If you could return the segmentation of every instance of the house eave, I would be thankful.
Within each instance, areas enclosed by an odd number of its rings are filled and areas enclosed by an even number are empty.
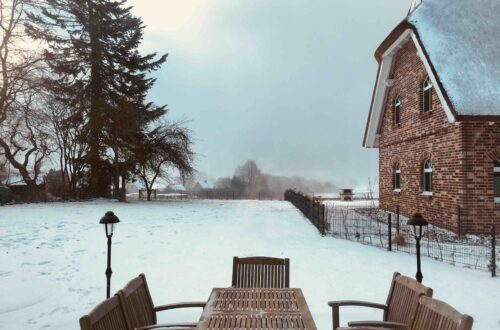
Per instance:
[[[367,148],[377,148],[379,144],[377,136],[380,132],[381,125],[384,112],[383,109],[386,99],[387,91],[391,86],[389,77],[392,71],[394,56],[404,43],[411,39],[417,49],[418,54],[434,86],[442,106],[450,123],[457,121],[457,116],[433,66],[429,59],[427,54],[419,39],[418,34],[414,27],[406,21],[404,21],[394,29],[391,33],[378,48],[375,53],[375,57],[379,63],[379,68],[373,94],[368,118],[363,141],[363,146]]]

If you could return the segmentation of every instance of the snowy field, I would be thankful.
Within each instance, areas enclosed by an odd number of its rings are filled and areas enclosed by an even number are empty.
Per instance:
[[[393,271],[413,276],[415,272],[415,256],[402,253],[392,253],[353,242],[318,235],[316,230],[289,202],[269,201],[171,201],[119,203],[103,201],[96,202],[19,205],[0,207],[0,252],[2,256],[0,266],[0,329],[79,329],[78,319],[105,297],[106,238],[98,220],[108,210],[114,210],[121,220],[113,241],[113,267],[112,292],[118,290],[131,278],[142,272],[146,273],[155,304],[194,300],[206,300],[213,287],[230,286],[233,256],[265,255],[291,258],[291,286],[302,288],[319,330],[331,330],[331,311],[325,302],[338,299],[361,299],[384,303]],[[461,311],[472,315],[475,320],[474,329],[500,329],[500,278],[492,279],[488,273],[452,266],[425,258],[423,262],[424,283],[434,289],[436,298],[445,300]],[[201,310],[161,312],[160,321],[194,321],[199,317]],[[357,308],[343,309],[341,320],[380,317],[378,313]]]

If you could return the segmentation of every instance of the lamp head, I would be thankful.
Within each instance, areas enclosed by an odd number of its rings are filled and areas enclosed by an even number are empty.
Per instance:
[[[105,215],[100,219],[99,224],[104,224],[105,228],[106,236],[110,238],[113,234],[114,228],[116,225],[114,225],[120,222],[120,221],[118,217],[111,211],[109,211],[105,213]]]
[[[407,224],[411,226],[412,226],[415,236],[422,237],[422,228],[428,226],[428,222],[421,214],[417,212],[408,220]],[[417,232],[417,227],[418,229],[418,235]]]

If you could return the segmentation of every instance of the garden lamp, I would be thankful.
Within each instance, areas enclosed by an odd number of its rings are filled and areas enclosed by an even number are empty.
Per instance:
[[[107,268],[105,273],[107,280],[107,298],[111,297],[110,296],[110,281],[112,273],[111,266],[111,240],[116,224],[120,222],[119,218],[111,211],[108,211],[100,220],[99,224],[104,224],[105,228],[105,232],[107,239]]]
[[[428,222],[423,217],[420,213],[415,213],[407,222],[408,225],[412,226],[414,237],[416,241],[417,263],[417,270],[416,277],[417,281],[421,283],[423,278],[421,271],[421,266],[420,245],[420,241],[424,235],[423,228],[428,226]]]

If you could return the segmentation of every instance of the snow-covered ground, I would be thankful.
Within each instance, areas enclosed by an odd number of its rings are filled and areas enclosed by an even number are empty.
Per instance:
[[[2,256],[0,266],[0,329],[78,329],[78,319],[105,297],[106,239],[98,220],[108,210],[114,210],[121,220],[113,241],[113,267],[112,292],[116,291],[131,278],[142,272],[146,273],[155,304],[189,300],[205,300],[213,287],[230,286],[233,256],[265,255],[291,258],[291,286],[302,288],[319,330],[331,329],[331,313],[326,301],[336,299],[360,299],[385,302],[392,274],[395,270],[411,276],[415,273],[415,256],[402,253],[392,253],[353,242],[318,235],[317,231],[289,202],[271,201],[170,201],[119,203],[100,201],[93,202],[20,205],[0,207],[0,252]],[[436,298],[445,300],[461,311],[472,315],[475,320],[474,329],[500,329],[500,278],[491,279],[488,273],[452,266],[425,258],[423,262],[424,283],[434,288]],[[159,321],[180,320],[197,320],[201,310],[163,312]],[[361,309],[352,308],[343,310],[341,322],[355,318],[380,317],[378,313]]]

